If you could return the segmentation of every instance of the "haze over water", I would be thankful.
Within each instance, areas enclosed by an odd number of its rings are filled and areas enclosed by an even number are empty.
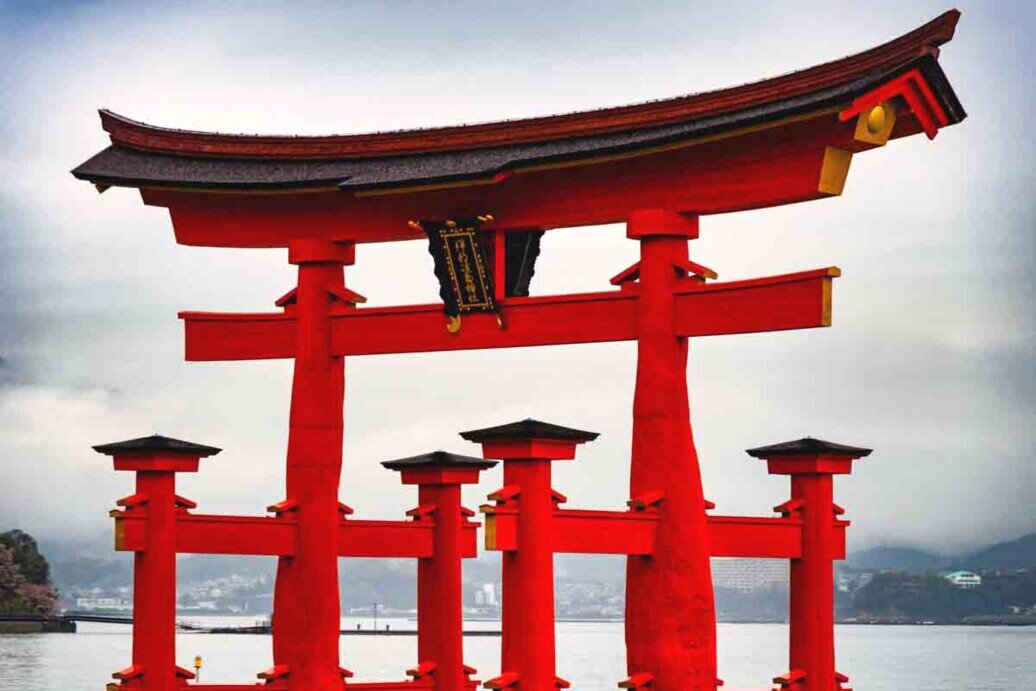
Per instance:
[[[837,631],[839,669],[850,675],[853,688],[863,691],[905,691],[909,689],[937,689],[941,691],[1015,691],[1036,688],[1036,627],[888,626],[838,626]],[[128,625],[81,624],[77,634],[14,635],[0,636],[0,688],[4,691],[98,691],[110,678],[110,672],[128,665],[131,639]],[[623,628],[621,623],[558,623],[557,632],[559,674],[572,682],[574,689],[611,690],[624,675]],[[786,669],[786,626],[777,624],[720,624],[719,629],[720,674],[729,689],[770,689],[769,680]],[[202,682],[208,683],[252,683],[256,672],[270,666],[270,637],[263,635],[216,635],[184,633],[178,636],[178,662],[188,668],[195,654],[203,656]],[[356,673],[356,680],[398,680],[416,660],[415,637],[342,637],[342,663]],[[465,639],[466,661],[478,669],[483,680],[499,669],[499,638],[471,637]],[[396,629],[414,628],[414,621],[382,620]],[[497,628],[497,622],[468,622],[466,628]],[[343,621],[343,628],[354,628],[357,620]],[[240,624],[251,624],[252,620],[236,620]]]

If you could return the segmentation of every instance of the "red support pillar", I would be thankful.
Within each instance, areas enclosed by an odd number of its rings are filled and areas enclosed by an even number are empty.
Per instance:
[[[522,691],[539,691],[568,687],[568,682],[557,677],[554,625],[553,516],[555,507],[551,485],[551,461],[574,459],[576,445],[596,439],[597,434],[530,420],[462,433],[462,438],[482,444],[484,457],[504,460],[504,488],[490,498],[499,497],[506,503],[513,501],[517,511],[517,550],[502,554],[502,676],[486,682],[487,688],[513,688]]]
[[[851,474],[853,460],[870,455],[870,449],[841,445],[810,438],[747,450],[750,455],[767,461],[769,474],[791,475],[791,501],[787,506],[803,520],[801,559],[791,559],[790,607],[789,672],[778,678],[784,686],[805,691],[835,691],[842,688],[841,683],[845,678],[836,672],[834,637],[834,562],[838,537],[836,531],[836,506],[833,500],[833,474]]]
[[[640,243],[637,325],[638,360],[633,412],[631,471],[631,498],[657,493],[663,494],[655,553],[650,557],[632,556],[628,558],[625,624],[628,674],[652,674],[653,687],[659,691],[714,691],[717,685],[716,664],[715,610],[710,568],[706,507],[691,427],[687,383],[687,339],[678,337],[675,328],[674,293],[685,274],[688,259],[687,240],[698,236],[698,217],[662,210],[642,210],[629,215],[626,234]]]
[[[334,689],[343,685],[339,661],[340,610],[337,548],[339,517],[338,496],[342,459],[344,387],[344,358],[332,356],[330,318],[333,308],[348,294],[344,287],[343,266],[354,262],[354,246],[321,240],[297,240],[289,245],[289,261],[299,266],[297,291],[280,302],[297,317],[295,357],[288,439],[286,489],[297,515],[297,548],[294,556],[279,558],[272,619],[274,664],[287,667],[290,687],[297,690]]]
[[[418,560],[418,660],[421,665],[433,663],[432,677],[436,691],[462,691],[469,688],[468,669],[463,663],[462,534],[467,519],[461,504],[461,484],[477,484],[480,471],[496,466],[494,461],[437,451],[419,456],[381,463],[388,469],[400,471],[402,483],[419,486],[419,506],[410,513],[418,520],[433,520],[434,556]]]
[[[92,447],[98,452],[112,457],[115,470],[136,471],[136,493],[119,501],[129,512],[142,511],[145,515],[145,540],[143,550],[134,553],[134,617],[131,667],[114,675],[126,681],[140,678],[144,691],[173,691],[177,686],[178,669],[175,662],[176,604],[176,511],[175,472],[197,472],[200,458],[220,453],[219,449],[154,435],[149,437]]]

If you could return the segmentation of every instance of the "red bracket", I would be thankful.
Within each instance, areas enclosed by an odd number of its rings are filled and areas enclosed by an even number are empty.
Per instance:
[[[629,689],[641,689],[651,687],[654,681],[654,674],[646,673],[637,673],[618,683],[618,688]]]
[[[673,263],[673,268],[678,278],[691,277],[703,282],[707,279],[718,279],[718,273],[711,269],[695,262],[688,260],[681,260]],[[610,284],[621,287],[639,280],[640,274],[640,262],[638,261],[610,279]]]
[[[279,516],[283,514],[297,510],[300,504],[299,500],[292,498],[288,498],[267,507],[267,511]]]
[[[142,665],[132,665],[121,670],[112,673],[112,678],[122,681],[126,681],[141,677],[143,674],[144,669]]]
[[[174,495],[174,499],[175,507],[184,511],[185,512],[189,510],[197,508],[197,503],[180,495]]]
[[[257,674],[257,678],[264,680],[269,683],[286,678],[291,671],[287,665],[277,665]]]
[[[432,504],[423,504],[407,511],[405,515],[414,518],[416,521],[430,516],[436,511],[436,506]]]
[[[934,139],[939,128],[950,124],[949,119],[920,71],[914,68],[887,83],[855,99],[849,107],[839,113],[839,119],[844,122],[877,105],[896,97],[902,97],[906,102],[929,139]]]
[[[354,514],[354,509],[347,505],[342,502],[338,502],[338,510],[340,515],[343,519],[347,516]]]
[[[520,486],[514,485],[506,485],[488,495],[488,499],[499,503],[503,503],[511,501],[517,498],[520,493]]]
[[[778,685],[777,689],[789,689],[795,691],[800,691],[803,687],[806,675],[802,670],[796,669],[784,673],[774,678],[773,682]]]
[[[327,291],[334,301],[354,305],[368,302],[366,297],[344,286],[332,285],[327,287]],[[287,310],[297,304],[297,287],[290,290],[275,301],[275,306],[280,307]]]
[[[561,493],[556,490],[552,489],[551,494],[552,501],[555,506],[568,502],[568,497]]]
[[[147,495],[143,493],[135,493],[122,498],[121,498],[116,501],[116,505],[129,509],[131,509],[139,507],[146,503],[148,499]]]
[[[517,673],[511,672],[505,672],[499,676],[484,682],[483,686],[488,689],[505,689],[517,687],[519,679]]]
[[[425,661],[410,669],[406,670],[406,675],[413,677],[415,681],[420,679],[429,677],[433,673],[436,668],[436,663],[429,661]]]
[[[658,509],[660,503],[664,500],[665,496],[663,492],[659,491],[652,491],[637,496],[627,501],[627,506],[634,511],[645,511],[649,509]]]
[[[773,511],[780,514],[785,517],[795,516],[797,514],[802,510],[806,503],[800,499],[791,499],[783,503],[773,507]]]

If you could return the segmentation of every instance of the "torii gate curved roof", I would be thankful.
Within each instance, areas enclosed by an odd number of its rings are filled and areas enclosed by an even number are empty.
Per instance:
[[[553,227],[619,221],[633,207],[662,206],[697,213],[716,213],[838,195],[852,153],[924,131],[933,138],[938,129],[961,121],[966,115],[938,62],[938,47],[952,38],[960,13],[952,10],[909,33],[865,52],[766,80],[720,90],[619,107],[541,117],[450,127],[332,136],[272,136],[210,133],[156,127],[101,110],[101,121],[113,144],[72,171],[75,176],[101,187],[120,186],[140,188],[147,203],[171,208],[179,242],[227,246],[284,246],[283,234],[265,226],[258,216],[292,214],[296,234],[325,234],[332,217],[337,228],[352,227],[340,238],[366,242],[409,238],[406,219],[490,212],[509,226]],[[861,136],[856,121],[881,102],[895,112],[878,138]],[[585,202],[551,201],[559,188]],[[836,162],[824,153],[831,147],[846,153]],[[712,171],[729,170],[729,178]],[[765,157],[771,167],[757,165]]]

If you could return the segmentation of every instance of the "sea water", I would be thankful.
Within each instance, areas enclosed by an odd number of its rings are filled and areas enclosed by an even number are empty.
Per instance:
[[[837,627],[838,669],[849,675],[856,691],[908,691],[928,689],[942,691],[1018,691],[1036,688],[1036,627],[893,626],[849,625]],[[80,623],[78,634],[0,635],[0,691],[100,691],[113,672],[129,664],[130,630],[129,625]],[[623,624],[561,622],[557,624],[558,673],[577,689],[596,690],[613,689],[624,676]],[[770,624],[721,624],[718,629],[720,677],[726,681],[725,689],[770,689],[769,681],[787,668],[787,626]],[[202,683],[253,683],[257,672],[270,666],[270,637],[266,635],[181,633],[177,640],[179,665],[190,668],[196,655],[203,656]],[[342,636],[341,662],[356,674],[355,680],[389,680],[405,678],[404,670],[416,663],[416,639],[411,636]],[[469,637],[465,639],[466,662],[478,669],[480,678],[487,679],[499,672],[499,637]],[[415,622],[402,619],[380,619],[378,628],[413,629]],[[215,625],[251,625],[254,620],[222,618],[205,621],[197,617],[194,622]],[[343,619],[343,628],[372,627],[370,620]],[[498,622],[468,622],[465,628],[498,629]]]

